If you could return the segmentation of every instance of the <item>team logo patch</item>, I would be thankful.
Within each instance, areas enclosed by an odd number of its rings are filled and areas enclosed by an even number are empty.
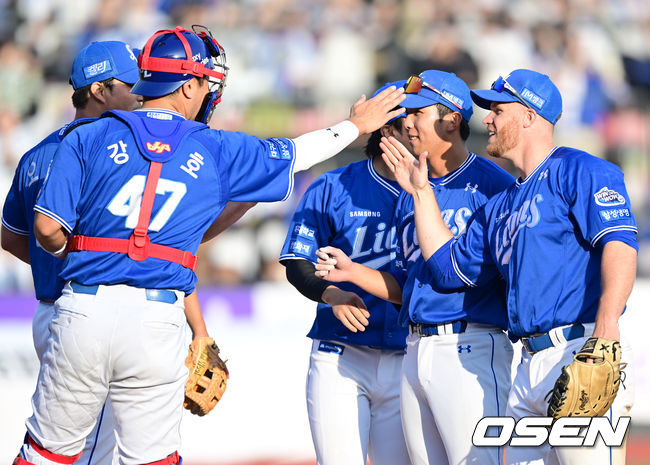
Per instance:
[[[631,216],[629,209],[625,208],[626,209],[614,209],[598,211],[603,222],[607,222]]]
[[[315,235],[315,230],[310,228],[303,224],[298,224],[300,225],[295,225],[294,229],[294,233],[295,233],[299,236],[309,239],[314,239]]]
[[[305,255],[309,255],[311,251],[312,247],[312,246],[303,242],[299,240],[295,240],[297,241],[292,241],[290,247],[291,251],[297,254]]]
[[[345,347],[339,344],[331,343],[332,342],[321,341],[318,347],[318,351],[337,354],[340,355],[344,352]]]
[[[104,60],[104,61],[97,63],[91,65],[84,68],[84,75],[87,79],[104,73],[112,69],[109,60]]]
[[[594,194],[595,201],[597,205],[611,207],[609,206],[625,205],[625,199],[622,195],[615,191],[605,186],[600,190]]]
[[[170,152],[171,148],[169,144],[164,144],[159,141],[155,141],[153,144],[149,142],[146,143],[147,150],[160,154],[166,151],[166,152]]]

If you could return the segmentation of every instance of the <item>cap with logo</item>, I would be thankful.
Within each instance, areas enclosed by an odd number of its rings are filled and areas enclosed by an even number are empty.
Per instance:
[[[139,50],[133,49],[126,43],[119,41],[102,41],[92,43],[82,49],[74,59],[70,78],[70,82],[75,90],[105,79],[114,78],[131,85],[135,84],[138,79],[137,57]]]
[[[464,119],[469,122],[473,113],[473,107],[469,89],[466,83],[453,73],[445,72],[437,70],[428,70],[420,73],[419,78],[421,78],[421,87],[415,92],[410,92],[406,89],[405,98],[400,105],[405,108],[420,108],[436,104],[441,104],[456,112],[459,112]]]
[[[374,97],[386,89],[391,86],[398,88],[403,87],[406,82],[406,80],[398,80],[400,81],[390,82],[386,83],[374,92],[371,97],[372,98]],[[406,115],[405,111],[404,113],[390,119],[386,124],[388,124],[398,119],[406,116]]]
[[[471,95],[474,102],[481,108],[490,109],[491,102],[517,102],[529,107],[554,125],[562,114],[562,98],[559,90],[548,76],[528,69],[518,69],[513,71],[505,78],[499,77],[490,89],[478,90],[472,90]]]

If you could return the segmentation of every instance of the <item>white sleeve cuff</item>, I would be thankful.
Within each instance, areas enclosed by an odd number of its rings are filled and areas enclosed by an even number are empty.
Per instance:
[[[346,120],[328,128],[314,131],[300,136],[294,139],[295,147],[295,159],[294,172],[303,171],[337,154],[354,141],[359,135],[359,131],[356,125],[348,120]]]

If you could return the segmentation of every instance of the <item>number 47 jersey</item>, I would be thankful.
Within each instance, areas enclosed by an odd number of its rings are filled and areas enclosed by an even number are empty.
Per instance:
[[[77,128],[66,137],[55,155],[46,181],[34,209],[54,219],[70,233],[86,236],[129,239],[138,221],[140,206],[151,161],[164,162],[156,189],[148,232],[150,242],[195,253],[206,230],[215,220],[229,201],[245,201],[266,202],[287,199],[293,188],[294,145],[290,139],[260,139],[243,133],[214,130],[203,124],[185,120],[180,114],[165,110],[143,109],[128,113],[117,111],[106,114],[99,121]],[[134,287],[176,289],[191,293],[196,279],[192,270],[177,263],[150,257],[142,261],[131,260],[126,253],[80,251],[67,254],[61,275],[64,280],[74,280],[84,284],[126,284]]]

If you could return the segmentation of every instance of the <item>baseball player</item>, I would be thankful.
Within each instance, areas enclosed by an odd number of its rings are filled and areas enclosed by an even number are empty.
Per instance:
[[[432,283],[425,259],[418,247],[420,232],[414,220],[414,198],[409,184],[398,179],[405,189],[397,203],[394,219],[397,237],[396,257],[391,275],[354,264],[337,249],[326,247],[318,254],[329,253],[338,261],[338,270],[326,265],[317,265],[328,280],[350,280],[376,295],[401,304],[400,323],[410,328],[402,371],[401,388],[402,424],[412,464],[448,463],[454,465],[467,463],[498,464],[502,453],[501,449],[473,447],[471,439],[477,422],[483,417],[503,415],[511,379],[512,346],[505,333],[506,317],[501,283],[495,278],[487,288],[444,290]],[[490,198],[514,183],[512,177],[495,164],[468,151],[465,142],[469,135],[469,121],[473,112],[469,88],[456,74],[429,70],[409,79],[405,87],[407,96],[402,104],[407,110],[404,126],[412,148],[430,168],[432,176],[426,182],[435,192],[444,208],[435,214],[457,235],[462,233],[470,216]]]
[[[75,128],[60,144],[35,207],[34,231],[39,243],[52,254],[66,257],[60,275],[66,282],[61,297],[55,302],[55,313],[33,400],[33,414],[26,422],[28,433],[15,465],[71,463],[77,459],[106,398],[111,399],[120,464],[179,464],[179,430],[186,377],[183,297],[194,292],[196,252],[202,237],[229,201],[277,201],[291,195],[294,173],[336,154],[361,134],[373,131],[399,112],[390,111],[402,101],[402,91],[392,88],[367,101],[363,97],[353,105],[350,118],[334,126],[293,139],[260,139],[241,133],[212,130],[206,124],[221,96],[227,72],[225,53],[206,28],[196,26],[194,31],[179,28],[159,31],[148,40],[139,58],[140,76],[132,91],[144,96],[143,108],[132,112],[112,111],[97,121]]]
[[[395,243],[391,220],[397,199],[401,190],[382,160],[379,142],[382,136],[392,135],[406,143],[402,114],[371,134],[365,149],[368,160],[355,162],[322,175],[306,191],[293,217],[280,257],[281,263],[286,266],[287,278],[301,293],[318,303],[315,321],[308,335],[313,341],[307,380],[307,403],[310,425],[318,463],[322,465],[365,464],[368,457],[373,465],[410,465],[402,431],[399,401],[399,380],[407,331],[397,323],[397,313],[392,304],[377,298],[350,284],[335,285],[315,277],[316,250],[321,246],[331,244],[344,250],[353,258],[375,269],[388,270]],[[392,85],[402,87],[406,80],[383,85],[375,95]]]
[[[63,264],[62,260],[46,252],[37,242],[33,233],[33,208],[46,177],[52,159],[61,141],[72,129],[95,120],[105,111],[114,109],[130,111],[141,106],[142,97],[129,91],[138,79],[137,56],[139,51],[122,42],[116,41],[92,42],[81,50],[74,60],[70,80],[74,92],[72,98],[75,114],[74,121],[55,131],[22,157],[17,168],[11,188],[4,205],[2,220],[2,248],[31,265],[38,304],[33,320],[33,342],[40,362],[43,358],[50,332],[48,326],[54,315],[54,301],[60,296],[64,283],[58,276]],[[110,463],[116,450],[112,424],[112,414],[109,403],[103,408],[96,426],[88,437],[80,461],[85,464],[97,464]],[[215,236],[242,216],[253,204],[230,202],[220,217],[204,236],[203,241]],[[196,294],[192,293],[185,301],[185,312],[193,337],[208,336]]]
[[[34,315],[32,328],[34,345],[39,361],[43,360],[50,332],[48,327],[54,316],[54,301],[60,296],[64,283],[58,276],[63,263],[60,259],[52,256],[39,246],[33,234],[34,205],[45,180],[53,156],[64,137],[74,128],[94,120],[107,110],[116,109],[129,111],[139,107],[143,98],[129,91],[138,78],[136,55],[129,45],[118,41],[92,42],[81,50],[74,61],[70,78],[70,82],[74,90],[72,101],[75,108],[75,120],[53,132],[21,158],[3,208],[2,219],[2,247],[31,266],[36,297],[39,301]],[[108,403],[101,413],[94,430],[88,435],[80,464],[111,464],[115,447],[110,406]]]
[[[546,397],[553,388],[563,366],[573,361],[573,356],[590,336],[620,340],[618,321],[633,286],[637,256],[636,226],[621,172],[616,166],[577,149],[553,145],[553,130],[562,112],[562,96],[548,76],[526,69],[518,69],[494,82],[491,89],[472,91],[474,103],[491,111],[483,121],[489,130],[487,153],[511,160],[522,175],[509,189],[491,199],[473,218],[463,235],[455,239],[444,223],[431,213],[442,205],[426,182],[426,167],[421,156],[416,163],[395,138],[386,144],[385,160],[414,192],[416,221],[422,250],[434,282],[443,287],[480,286],[501,275],[507,287],[508,328],[510,335],[522,339],[522,355],[508,400],[506,415],[519,419],[527,415],[546,416],[548,404]],[[594,447],[548,448],[508,448],[505,463],[529,463],[539,461],[574,465],[580,463],[624,463],[624,448],[609,450],[600,442]],[[609,415],[615,426],[618,416],[628,413],[633,401],[629,376],[620,390]],[[622,358],[630,355],[623,338]]]

